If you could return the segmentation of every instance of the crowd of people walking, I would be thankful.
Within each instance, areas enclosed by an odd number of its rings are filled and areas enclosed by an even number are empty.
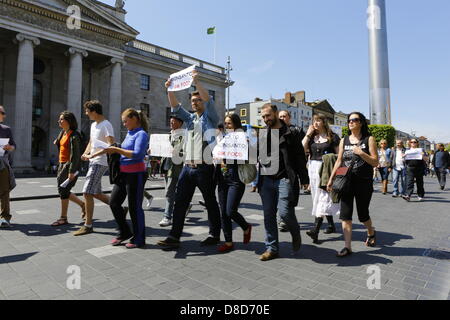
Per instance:
[[[182,106],[173,91],[168,91],[168,100],[172,109],[169,139],[174,151],[173,157],[164,158],[159,162],[160,169],[165,175],[165,208],[160,227],[171,227],[168,236],[156,244],[166,250],[179,249],[186,216],[192,205],[192,200],[196,187],[201,191],[207,213],[210,235],[199,244],[203,246],[216,246],[219,253],[229,252],[235,249],[232,224],[236,223],[242,230],[242,242],[247,245],[252,239],[252,225],[238,211],[248,183],[252,182],[252,192],[258,191],[261,197],[265,235],[265,251],[260,257],[261,261],[272,260],[280,256],[279,231],[290,232],[293,252],[300,251],[302,241],[299,224],[295,212],[301,189],[310,190],[314,225],[306,233],[316,245],[324,218],[328,223],[325,233],[336,233],[334,217],[340,217],[345,243],[344,248],[337,253],[337,257],[345,257],[352,254],[352,222],[355,209],[359,220],[367,229],[366,245],[373,248],[377,243],[377,234],[369,210],[377,171],[381,177],[381,194],[387,194],[389,176],[392,171],[392,196],[411,201],[415,183],[419,202],[425,197],[424,176],[429,169],[437,176],[441,190],[445,190],[446,176],[450,163],[449,154],[441,143],[431,156],[418,147],[418,139],[410,139],[405,147],[400,139],[389,149],[387,140],[377,141],[370,133],[365,115],[357,111],[347,115],[349,135],[341,138],[331,130],[326,115],[314,114],[312,124],[306,132],[291,123],[291,114],[269,103],[262,106],[261,117],[266,125],[257,138],[247,133],[248,147],[258,150],[258,165],[248,160],[244,164],[233,158],[209,159],[214,146],[227,139],[232,132],[242,131],[241,119],[235,114],[225,116],[222,127],[212,98],[199,80],[198,72],[194,71],[193,80],[196,90],[190,96],[191,112]],[[114,246],[125,244],[127,249],[140,248],[146,245],[145,217],[142,205],[145,197],[149,208],[153,197],[144,190],[148,175],[154,174],[147,164],[150,156],[148,119],[142,111],[130,108],[122,112],[121,119],[128,135],[120,143],[116,142],[113,127],[103,114],[103,107],[99,101],[93,100],[84,103],[84,112],[92,122],[89,143],[83,151],[76,116],[67,110],[61,113],[58,121],[61,131],[54,142],[59,151],[57,174],[58,191],[61,203],[60,216],[51,226],[58,227],[68,224],[68,209],[70,201],[77,205],[84,223],[73,235],[82,236],[93,232],[94,198],[108,204],[117,225],[118,234],[110,243]],[[2,124],[6,116],[5,108],[0,105],[0,138],[10,140],[0,148],[0,173],[1,227],[10,227],[9,195],[15,184],[12,166],[12,156],[16,147],[10,128]],[[82,161],[89,161],[89,167],[83,189],[83,200],[71,192],[80,174]],[[110,197],[102,192],[102,178],[107,171],[113,188]],[[129,212],[131,220],[131,228],[126,218]],[[219,243],[222,231],[225,243]],[[171,83],[170,78],[165,84],[167,89]],[[218,201],[215,193],[218,185]]]

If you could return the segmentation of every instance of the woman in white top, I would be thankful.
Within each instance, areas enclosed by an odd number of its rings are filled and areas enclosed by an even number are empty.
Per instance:
[[[387,140],[383,139],[379,142],[378,156],[379,160],[378,170],[380,173],[381,178],[382,182],[382,188],[381,190],[384,196],[387,192],[388,180],[389,174],[391,170],[390,167],[391,149],[387,148]]]
[[[339,214],[341,205],[333,203],[329,193],[320,187],[320,178],[319,171],[322,165],[322,156],[326,154],[333,153],[337,154],[339,146],[340,139],[329,127],[326,116],[322,114],[317,114],[313,116],[313,123],[309,128],[305,137],[302,142],[305,151],[309,153],[308,171],[310,182],[311,192],[313,203],[312,215],[315,216],[315,227],[306,233],[311,237],[314,243],[318,243],[318,236],[321,225],[323,221],[323,217],[326,216],[329,225],[325,233],[331,233],[335,232],[335,228],[333,218],[333,214]]]

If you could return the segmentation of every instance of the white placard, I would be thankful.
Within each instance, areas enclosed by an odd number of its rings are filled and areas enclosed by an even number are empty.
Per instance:
[[[97,139],[93,138],[92,139],[92,147],[95,149],[105,149],[110,147],[110,145],[109,144]]]
[[[9,144],[9,138],[0,138],[0,156],[3,156],[5,153],[5,149],[4,151],[3,147]]]
[[[66,188],[69,183],[70,183],[70,179],[68,178],[59,186],[62,188]],[[77,177],[79,173],[79,171],[77,171],[74,173],[74,177]]]
[[[236,160],[248,160],[248,146],[247,137],[245,132],[232,132],[225,135],[221,141],[216,145],[213,151],[213,158]]]
[[[159,157],[172,158],[173,154],[173,148],[170,142],[170,135],[168,134],[152,134],[150,137],[150,145],[151,155],[154,156]]]
[[[193,80],[192,73],[195,69],[195,65],[192,66],[174,74],[170,75],[169,79],[171,80],[171,84],[168,89],[168,91],[179,91],[190,88],[192,84]]]
[[[423,151],[422,148],[416,148],[412,149],[406,150],[405,155],[405,160],[422,160],[423,158],[423,154],[422,156]]]

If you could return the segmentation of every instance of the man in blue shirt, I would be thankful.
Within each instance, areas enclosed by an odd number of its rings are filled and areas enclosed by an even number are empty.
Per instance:
[[[191,96],[191,107],[194,112],[192,113],[183,108],[172,91],[168,91],[168,96],[169,102],[172,108],[172,113],[186,124],[187,136],[184,150],[185,154],[185,163],[180,175],[177,186],[173,216],[173,225],[168,237],[164,240],[158,242],[157,245],[170,249],[179,247],[181,234],[184,226],[185,216],[194,193],[196,187],[199,188],[204,198],[208,214],[209,226],[209,236],[200,245],[217,245],[220,241],[220,234],[221,228],[219,207],[217,202],[215,193],[214,174],[215,169],[212,161],[210,145],[214,140],[214,132],[218,125],[219,117],[215,108],[213,99],[208,95],[208,91],[202,86],[198,80],[198,71],[193,71],[193,83],[197,89]],[[166,88],[170,87],[171,81],[170,78],[165,84]]]
[[[450,153],[445,150],[444,144],[440,143],[439,145],[438,143],[438,150],[435,154],[432,162],[435,169],[436,175],[438,179],[440,186],[441,190],[445,190],[446,178],[447,170],[450,166],[450,159],[449,154]]]

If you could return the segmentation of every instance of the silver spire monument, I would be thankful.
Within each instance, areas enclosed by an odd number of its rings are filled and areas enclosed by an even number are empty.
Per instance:
[[[372,124],[391,124],[391,111],[390,92],[389,75],[388,54],[387,31],[386,17],[385,0],[368,0],[368,10],[367,8],[368,18],[367,24],[369,31],[369,46],[370,68],[370,118]]]

